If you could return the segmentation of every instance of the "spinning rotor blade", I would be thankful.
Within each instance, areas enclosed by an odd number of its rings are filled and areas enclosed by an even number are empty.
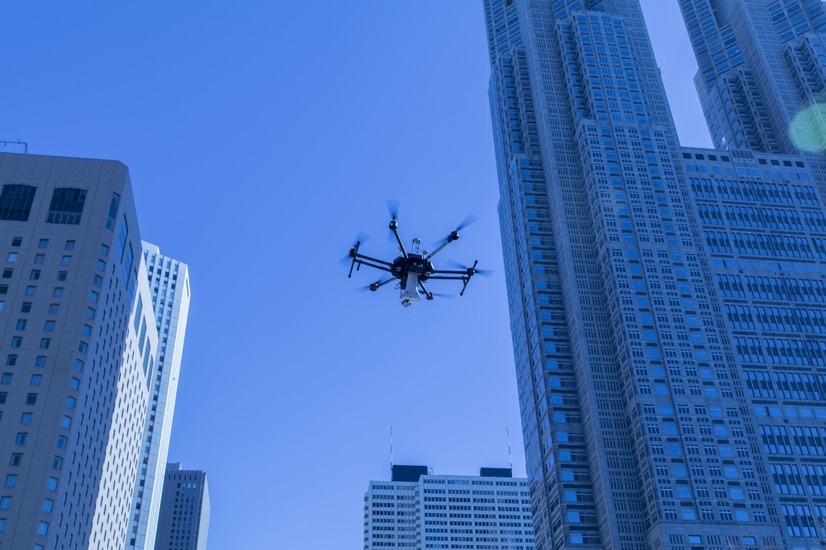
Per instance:
[[[444,240],[432,244],[436,248],[428,254],[428,259],[434,256],[446,247],[451,243],[459,239],[460,235],[460,231],[477,220],[476,216],[470,214],[452,231],[448,235]]]
[[[390,199],[386,201],[386,202],[391,219],[394,220],[398,219],[399,205],[399,201],[394,199]]]
[[[364,232],[359,232],[356,238],[353,242],[354,242],[353,246],[356,246],[356,244],[363,244],[371,239],[370,235]]]
[[[473,268],[473,267],[461,264],[453,260],[447,260],[446,263],[452,268],[465,271],[472,270],[473,274],[482,276],[487,277],[491,276],[494,272],[494,270]]]
[[[468,226],[476,222],[479,219],[475,215],[469,214],[459,225],[455,230],[457,232],[462,230]]]
[[[364,244],[366,241],[370,240],[371,236],[363,232],[359,232],[356,238],[353,242],[351,249],[344,257],[339,260],[339,264],[346,265],[352,263],[353,259],[352,251],[357,251],[359,246]]]

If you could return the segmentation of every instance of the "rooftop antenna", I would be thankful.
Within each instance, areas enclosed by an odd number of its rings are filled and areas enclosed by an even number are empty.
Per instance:
[[[506,427],[506,434],[508,451],[509,463],[509,467],[512,471],[513,465],[512,460],[511,443],[509,433],[509,428]]]
[[[390,429],[390,460],[391,472],[392,474],[393,465],[394,461],[393,452],[393,428],[391,424]]]
[[[28,154],[28,146],[27,142],[23,142],[20,140],[12,141],[4,140],[0,140],[0,151],[5,151],[7,146],[12,145],[22,145],[24,154]]]

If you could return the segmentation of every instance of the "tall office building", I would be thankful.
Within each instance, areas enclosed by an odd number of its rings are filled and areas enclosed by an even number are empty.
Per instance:
[[[189,272],[186,264],[162,255],[156,245],[143,242],[143,259],[146,266],[157,330],[160,342],[156,369],[150,390],[151,398],[144,431],[140,471],[132,506],[133,511],[127,548],[152,550],[154,546],[164,480],[163,474],[167,459],[190,299]]]
[[[210,504],[206,473],[198,470],[183,470],[179,463],[169,463],[166,469],[156,540],[154,548],[158,550],[206,550],[210,515]]]
[[[720,150],[680,148],[637,0],[484,0],[492,72],[490,93],[500,189],[499,208],[525,448],[538,548],[638,549],[819,548],[818,531],[826,514],[826,409],[822,402],[826,385],[826,296],[825,184],[817,157],[787,155],[795,144],[781,129],[793,123],[793,90],[774,72],[780,41],[770,30],[785,28],[780,11],[795,25],[802,25],[799,12],[789,15],[795,3],[804,6],[809,29],[787,45],[796,51],[822,41],[817,2],[687,0],[681,3],[700,59],[699,83]],[[733,99],[726,59],[743,64],[743,89]],[[807,78],[823,70],[823,59],[814,57]],[[756,113],[741,117],[735,99]],[[729,83],[707,85],[719,77]]]
[[[151,378],[159,348],[153,313],[140,304],[152,304],[145,264],[140,261],[141,243],[127,167],[119,162],[0,153],[0,349],[0,478],[0,548],[54,550],[122,547],[125,542],[141,451],[141,439],[150,397]]]
[[[392,549],[419,549],[534,550],[533,535],[527,480],[513,477],[510,469],[494,468],[481,468],[479,476],[430,475],[426,466],[395,465],[392,469],[391,481],[370,481],[364,500],[364,550]]]

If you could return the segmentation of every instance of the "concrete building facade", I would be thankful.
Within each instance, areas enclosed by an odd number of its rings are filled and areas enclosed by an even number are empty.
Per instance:
[[[141,454],[141,441],[150,395],[150,385],[159,347],[153,311],[138,304],[152,304],[145,266],[140,260],[141,242],[127,168],[119,162],[0,153],[0,255],[3,265],[0,274],[0,454],[0,548],[51,549],[119,548],[124,544]]]

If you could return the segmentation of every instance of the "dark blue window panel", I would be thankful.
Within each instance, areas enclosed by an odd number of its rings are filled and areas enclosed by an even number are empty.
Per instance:
[[[28,221],[36,190],[34,186],[15,184],[5,184],[0,195],[0,220],[11,221]]]
[[[78,225],[79,226],[87,192],[85,189],[73,188],[56,188],[53,193],[47,218],[47,223]]]

